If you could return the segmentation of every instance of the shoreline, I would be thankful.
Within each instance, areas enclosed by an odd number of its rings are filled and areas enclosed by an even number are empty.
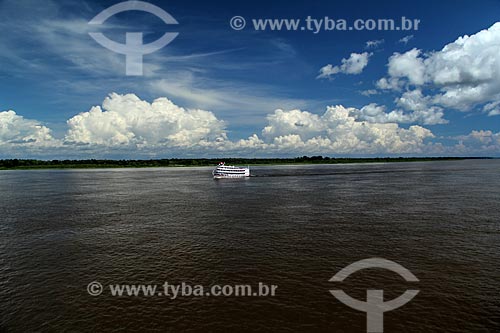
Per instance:
[[[269,166],[272,165],[313,165],[367,163],[427,162],[434,161],[452,161],[463,160],[496,159],[492,157],[389,157],[367,158],[334,158],[317,156],[305,157],[289,158],[222,158],[214,159],[210,158],[192,159],[161,159],[139,160],[98,160],[94,159],[86,160],[44,160],[22,159],[10,159],[0,160],[0,170],[30,170],[53,169],[100,169],[123,168],[152,168],[163,167],[167,168],[200,167],[216,166],[219,161],[224,161],[229,165]]]

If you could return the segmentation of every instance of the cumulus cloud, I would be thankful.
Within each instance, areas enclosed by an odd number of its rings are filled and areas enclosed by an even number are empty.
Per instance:
[[[426,88],[432,97],[432,104],[461,111],[470,111],[477,107],[482,111],[491,116],[500,114],[498,106],[500,101],[500,21],[487,29],[470,36],[465,35],[446,45],[441,50],[425,54],[420,50],[415,48],[402,54],[396,53],[389,58],[388,69],[388,78],[381,79],[377,84],[378,88],[398,90],[403,85]]]
[[[400,91],[404,86],[404,82],[398,78],[396,77],[392,77],[390,78],[382,78],[378,80],[376,84],[377,88],[381,89],[382,90],[387,90]]]
[[[406,110],[411,112],[408,116],[408,120],[402,122],[418,122],[426,125],[443,124],[448,123],[448,120],[444,119],[444,112],[441,107],[432,105],[432,98],[429,96],[424,96],[420,88],[415,90],[407,91],[400,97],[396,99],[396,104]]]
[[[371,103],[364,106],[360,109],[354,108],[349,108],[349,114],[354,117],[359,121],[366,121],[370,123],[408,123],[408,116],[404,115],[402,111],[392,111],[386,114],[386,107],[375,103]]]
[[[263,141],[262,148],[268,150],[284,149],[299,152],[299,151],[314,152],[351,154],[358,153],[421,153],[425,145],[425,139],[434,137],[431,131],[418,125],[411,126],[407,129],[399,127],[397,123],[375,123],[360,121],[352,114],[356,109],[339,105],[328,107],[322,116],[305,111],[295,110],[286,111],[278,109],[272,114],[268,116],[268,124],[262,131]]]
[[[458,136],[451,138],[458,141],[458,144],[454,148],[455,151],[460,151],[463,153],[474,154],[478,152],[486,153],[491,154],[498,154],[500,151],[500,132],[495,133],[490,130],[474,130],[469,133],[470,134]]]
[[[342,64],[338,66],[333,66],[329,64],[325,66],[320,69],[320,73],[316,78],[330,78],[335,75],[339,73],[355,75],[353,74],[360,74],[363,70],[368,64],[369,59],[372,53],[364,52],[362,53],[351,53],[350,57],[341,59]]]
[[[139,147],[150,146],[164,146],[187,147],[196,145],[203,141],[212,141],[224,139],[226,135],[224,130],[225,126],[224,121],[217,119],[212,112],[196,109],[185,109],[176,105],[166,98],[158,98],[151,103],[141,100],[134,94],[121,95],[113,93],[103,101],[102,108],[98,106],[93,107],[90,111],[81,113],[68,120],[69,129],[64,141],[69,143],[112,146],[117,145],[131,145]]]
[[[57,141],[52,137],[50,129],[35,120],[28,119],[16,114],[13,110],[0,112],[0,146],[7,146],[14,147],[19,146],[42,147],[51,146],[57,144]]]
[[[403,54],[396,53],[389,58],[388,73],[391,78],[407,78],[410,84],[417,85],[422,85],[425,81],[424,77],[425,73],[425,68],[423,59],[420,57],[421,51],[415,48]]]
[[[396,99],[396,104],[402,108],[386,112],[386,107],[375,103],[371,103],[360,108],[362,109],[350,108],[350,114],[354,116],[357,120],[367,121],[371,123],[417,123],[427,125],[444,124],[448,122],[446,119],[443,119],[444,114],[443,109],[435,106],[429,106],[430,97],[424,97],[420,90],[406,91],[401,97]]]
[[[295,152],[311,153],[315,152],[334,153],[405,153],[421,151],[424,139],[434,137],[430,131],[419,126],[412,126],[408,129],[400,128],[397,124],[388,122],[382,123],[359,121],[352,113],[357,109],[340,106],[329,107],[322,116],[296,109],[287,111],[279,109],[267,116],[268,125],[263,128],[260,138],[256,133],[247,139],[235,141],[228,140],[225,131],[225,123],[209,111],[197,110],[188,110],[178,106],[166,98],[161,98],[149,103],[132,94],[124,95],[112,94],[103,102],[102,107],[97,106],[68,120],[69,129],[65,139],[66,143],[85,145],[101,145],[110,147],[131,146],[140,148],[163,147],[206,149],[229,152],[247,152],[252,149],[274,153]]]
[[[111,93],[100,106],[96,106],[69,119],[66,135],[61,139],[54,139],[50,133],[50,129],[34,120],[26,119],[12,111],[0,112],[0,148],[11,147],[2,151],[6,157],[17,155],[22,157],[39,155],[81,158],[87,156],[149,156],[213,156],[222,154],[244,156],[274,156],[312,154],[365,154],[414,154],[418,155],[435,154],[475,154],[479,152],[496,155],[500,150],[500,134],[489,131],[474,131],[467,135],[451,138],[459,142],[454,146],[445,146],[432,140],[436,137],[428,128],[417,125],[402,128],[398,122],[412,122],[418,117],[424,117],[418,111],[424,108],[429,99],[416,90],[407,92],[397,103],[402,109],[386,112],[386,107],[372,103],[359,109],[340,105],[327,107],[323,115],[297,109],[286,110],[278,109],[267,115],[267,123],[259,134],[252,134],[247,139],[231,140],[226,135],[226,124],[209,111],[182,108],[166,98],[159,98],[150,103],[132,94],[122,95]],[[414,110],[407,113],[404,109]]]
[[[500,145],[500,133],[493,133],[492,131],[488,130],[473,130],[467,135],[463,136],[459,136],[456,138],[462,141],[471,141],[486,145],[493,144]]]

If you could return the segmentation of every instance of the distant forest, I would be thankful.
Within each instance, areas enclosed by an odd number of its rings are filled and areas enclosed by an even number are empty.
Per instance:
[[[170,167],[205,166],[214,166],[223,161],[229,165],[273,165],[296,164],[324,164],[357,163],[404,162],[429,161],[460,160],[463,159],[483,159],[472,157],[467,158],[455,157],[400,157],[354,158],[341,158],[317,156],[304,156],[292,158],[217,158],[181,159],[177,158],[165,159],[135,160],[116,160],[98,159],[76,160],[47,160],[25,159],[8,159],[0,160],[0,169],[30,169],[53,168],[121,168]]]

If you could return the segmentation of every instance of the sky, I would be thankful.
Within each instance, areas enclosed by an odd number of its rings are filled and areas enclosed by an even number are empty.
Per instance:
[[[176,20],[179,24],[167,24],[154,13],[137,10],[123,11],[108,18],[100,25],[88,24],[97,14],[122,1],[24,0],[0,0],[0,158],[158,158],[181,157],[283,157],[308,155],[339,156],[500,156],[500,0],[458,1],[219,1],[147,1]],[[98,32],[119,44],[126,43],[126,33],[142,33],[144,44],[153,43],[167,33],[179,33],[172,41],[157,51],[143,55],[142,75],[126,75],[126,56],[103,47],[88,34]],[[350,26],[357,20],[393,19],[399,27],[402,18],[419,21],[418,29],[398,30],[366,29],[340,30],[342,20]],[[265,19],[300,20],[297,29],[258,29],[253,23]],[[230,25],[234,16],[242,16],[247,23],[244,27]],[[325,17],[337,23],[337,30],[327,29]],[[308,16],[319,25],[306,26]]]

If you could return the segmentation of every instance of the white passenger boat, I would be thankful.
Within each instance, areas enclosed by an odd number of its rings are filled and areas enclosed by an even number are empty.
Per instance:
[[[225,163],[224,162],[220,162],[218,166],[212,172],[214,179],[232,178],[236,178],[249,177],[250,175],[250,171],[249,167],[241,167],[225,165]]]

